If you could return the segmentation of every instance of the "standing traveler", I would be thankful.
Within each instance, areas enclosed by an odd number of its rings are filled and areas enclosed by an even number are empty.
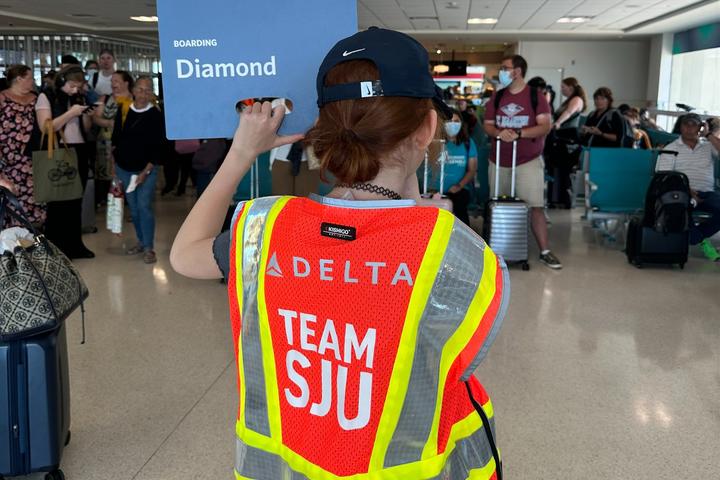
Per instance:
[[[44,128],[47,120],[52,119],[53,128],[61,133],[65,146],[76,150],[78,165],[78,172],[84,189],[87,183],[89,171],[90,153],[86,143],[86,132],[90,129],[92,122],[92,107],[87,106],[81,90],[85,81],[84,71],[79,66],[71,65],[58,72],[53,90],[39,95],[37,109],[38,123]],[[45,226],[45,236],[70,258],[94,258],[95,254],[86,247],[82,240],[82,198],[74,200],[47,202],[47,218]]]
[[[532,230],[540,250],[540,262],[553,269],[562,269],[561,261],[549,249],[547,221],[544,212],[545,199],[544,194],[545,183],[544,166],[542,155],[545,137],[551,129],[550,107],[544,95],[539,94],[538,90],[527,85],[524,79],[528,68],[526,60],[522,56],[514,55],[503,59],[500,74],[500,80],[503,88],[495,93],[486,106],[485,119],[485,129],[490,138],[501,138],[500,178],[501,192],[510,192],[513,142],[517,141],[517,179],[516,188],[517,196],[526,202],[531,209],[531,220]],[[491,149],[489,179],[495,178],[495,170],[498,164],[495,149]],[[491,198],[496,196],[494,182],[490,182]]]
[[[444,133],[446,141],[444,151],[440,154],[445,156],[444,161],[444,178],[442,184],[445,191],[439,192],[451,199],[453,206],[453,214],[465,224],[469,225],[468,205],[471,199],[471,190],[477,171],[477,148],[474,141],[470,138],[468,132],[469,126],[464,122],[460,112],[454,111],[450,121],[444,123]],[[438,176],[438,181],[434,183],[434,187],[438,190],[441,182]]]
[[[416,173],[438,129],[438,110],[448,114],[428,69],[428,54],[422,45],[407,35],[374,27],[336,43],[321,65],[317,80],[319,119],[304,139],[339,182],[327,197],[265,197],[239,205],[230,232],[218,235],[234,190],[259,153],[303,139],[300,135],[278,137],[276,132],[284,117],[284,107],[260,102],[244,111],[229,154],[218,173],[182,226],[171,251],[171,262],[178,273],[197,278],[227,277],[238,372],[240,404],[236,425],[237,441],[236,479],[304,478],[407,479],[502,479],[491,402],[473,373],[498,332],[508,298],[506,267],[475,233],[449,213],[436,208],[415,206],[420,197]],[[368,83],[382,89],[382,95],[366,96]]]
[[[113,163],[112,156],[112,136],[116,118],[121,111],[121,125],[125,122],[133,100],[131,91],[134,85],[134,81],[131,75],[125,71],[119,70],[112,74],[111,84],[112,88],[112,94],[103,96],[92,120],[100,129],[97,136],[97,156],[95,173],[96,185],[96,198],[98,203],[104,203],[109,189],[112,178]]]
[[[157,164],[165,150],[165,132],[163,114],[151,102],[153,95],[153,85],[150,77],[143,76],[138,78],[133,87],[134,100],[123,123],[122,111],[118,110],[113,131],[112,141],[115,163],[115,174],[122,182],[127,192],[126,197],[136,232],[137,244],[126,251],[128,255],[143,254],[143,261],[148,264],[156,263],[156,254],[154,250],[155,222],[154,201],[157,178]]]
[[[40,148],[41,131],[37,119],[37,96],[34,92],[34,81],[31,68],[24,65],[15,65],[7,69],[5,73],[9,86],[7,90],[0,92],[0,147],[0,183],[14,192],[21,204],[28,219],[37,226],[43,225],[46,217],[46,205],[35,203],[33,186],[32,159],[32,150]]]
[[[99,58],[99,71],[95,71],[88,81],[90,85],[99,96],[108,95],[112,95],[112,76],[115,71],[115,57],[112,51],[108,49],[105,49],[101,51]]]

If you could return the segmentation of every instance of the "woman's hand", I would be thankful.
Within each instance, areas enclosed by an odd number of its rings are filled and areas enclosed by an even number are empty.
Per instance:
[[[284,105],[280,105],[272,110],[270,101],[261,103],[256,103],[251,107],[245,109],[240,115],[240,122],[233,139],[232,150],[244,157],[254,158],[263,153],[279,146],[294,143],[303,139],[305,135],[278,136],[277,131],[281,124],[286,113]]]
[[[449,193],[454,194],[462,190],[462,187],[456,184],[452,186],[451,186],[448,191]]]
[[[68,111],[71,117],[80,117],[85,111],[87,107],[88,106],[82,105],[72,105]]]
[[[0,186],[5,188],[15,195],[17,194],[17,191],[15,185],[8,179],[4,176],[0,174]]]

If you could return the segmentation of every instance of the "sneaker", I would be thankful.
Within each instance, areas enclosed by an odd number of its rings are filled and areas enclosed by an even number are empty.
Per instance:
[[[540,255],[539,260],[543,263],[550,268],[555,269],[562,269],[562,265],[558,258],[551,252]]]
[[[155,252],[152,250],[148,250],[144,252],[143,260],[145,264],[151,264],[156,263],[157,260]]]
[[[707,238],[699,244],[704,255],[710,260],[715,262],[720,261],[720,254],[717,250]]]
[[[137,245],[133,247],[126,250],[126,255],[137,255],[144,252],[144,249],[142,245],[138,244]]]

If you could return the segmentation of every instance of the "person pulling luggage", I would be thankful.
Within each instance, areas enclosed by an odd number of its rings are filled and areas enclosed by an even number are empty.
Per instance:
[[[562,269],[562,262],[550,251],[547,223],[544,213],[544,167],[542,155],[545,137],[552,128],[550,111],[550,107],[544,96],[538,95],[537,90],[530,88],[524,80],[528,67],[526,60],[521,56],[515,55],[503,59],[500,74],[500,80],[503,88],[495,93],[487,104],[484,123],[486,133],[493,138],[500,138],[505,144],[518,141],[517,152],[517,195],[531,206],[531,226],[540,250],[540,261],[551,269]],[[508,192],[511,180],[512,147],[502,148],[500,160],[493,152],[490,159],[489,179],[495,178],[495,167],[500,166],[500,179],[502,191]],[[491,180],[491,197],[495,197],[494,185]]]
[[[260,152],[302,140],[303,135],[277,136],[285,111],[260,102],[243,112],[229,153],[220,170],[183,224],[171,250],[171,263],[178,272],[188,277],[211,279],[226,275],[237,360],[240,405],[237,418],[236,479],[323,479],[351,477],[355,479],[502,479],[502,467],[495,437],[495,421],[489,397],[473,373],[499,331],[510,298],[507,267],[475,233],[445,210],[416,206],[419,196],[416,172],[438,130],[438,114],[450,116],[429,73],[427,51],[406,34],[374,27],[339,41],[327,55],[317,75],[319,120],[303,140],[339,182],[327,197],[265,197],[239,205],[229,233],[218,235],[232,194]]]

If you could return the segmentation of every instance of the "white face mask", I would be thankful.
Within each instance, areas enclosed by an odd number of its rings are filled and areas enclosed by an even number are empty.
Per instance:
[[[98,71],[99,70],[94,69],[89,69],[87,70],[86,71],[86,79],[91,82],[94,76]]]
[[[446,132],[448,136],[452,138],[456,136],[457,136],[461,129],[461,122],[454,122],[450,121],[452,122],[446,122],[444,126]]]

